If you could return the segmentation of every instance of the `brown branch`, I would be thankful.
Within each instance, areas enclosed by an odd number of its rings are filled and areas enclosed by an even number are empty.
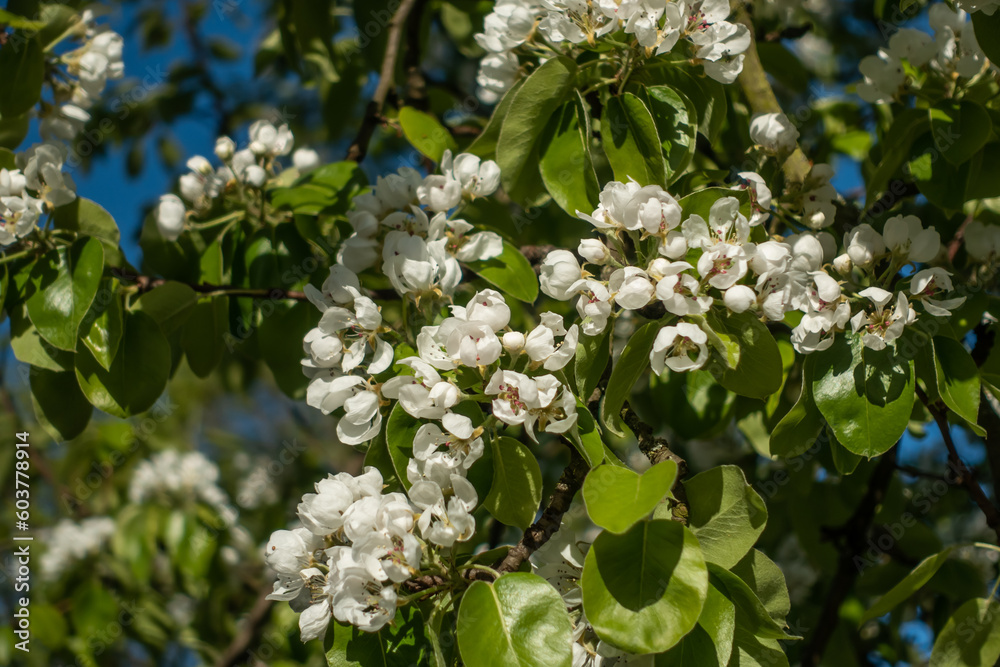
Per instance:
[[[218,296],[249,297],[267,299],[286,299],[300,301],[308,300],[303,291],[289,290],[282,288],[247,288],[231,285],[218,285],[206,283],[189,283],[181,282],[199,294]],[[132,276],[120,275],[122,281],[134,284],[137,288],[138,293],[142,294],[163,285],[168,282],[180,282],[147,276]]]
[[[534,552],[549,540],[554,533],[559,529],[563,515],[567,512],[575,495],[582,485],[588,470],[586,462],[575,450],[571,450],[571,461],[562,474],[544,511],[539,519],[526,530],[520,541],[509,550],[504,558],[494,563],[493,568],[502,574],[517,571],[523,562]]]
[[[948,452],[949,467],[957,477],[956,482],[964,487],[973,501],[983,513],[990,528],[994,531],[998,543],[1000,543],[1000,511],[987,497],[972,471],[959,456],[949,428],[946,410],[939,405],[931,402],[925,392],[918,386],[916,392],[921,401],[931,414],[938,426]]]
[[[896,446],[882,456],[868,481],[868,487],[854,513],[843,525],[825,530],[826,537],[837,541],[839,551],[838,564],[816,626],[816,631],[805,646],[801,658],[801,666],[806,667],[818,667],[826,648],[838,625],[840,609],[861,572],[855,561],[868,547],[868,538],[878,506],[882,501],[896,467]]]
[[[426,111],[429,107],[429,102],[427,98],[427,84],[420,66],[421,56],[420,42],[422,23],[422,12],[428,0],[417,0],[406,22],[406,49],[403,61],[406,80],[406,91],[405,96],[406,104],[420,110]]]
[[[744,55],[743,70],[737,79],[754,113],[781,113],[782,109],[769,82],[758,53],[754,27],[744,1],[738,0],[732,4],[735,21],[744,24],[749,30],[751,44]],[[783,169],[787,182],[801,185],[811,170],[811,163],[800,148],[796,147],[784,162]]]
[[[949,262],[954,262],[954,259],[964,240],[965,231],[967,227],[974,219],[974,215],[970,213],[961,224],[948,246],[948,256]]]
[[[621,415],[624,422],[636,436],[640,450],[644,453],[653,465],[668,460],[674,461],[678,468],[677,477],[671,490],[677,502],[672,509],[673,519],[687,525],[689,513],[686,493],[682,480],[686,477],[688,469],[686,461],[670,449],[666,439],[655,436],[651,427],[640,419],[628,403],[623,406]]]
[[[360,163],[367,154],[368,146],[376,128],[383,119],[383,108],[389,94],[395,87],[395,69],[400,50],[401,38],[411,12],[421,0],[402,0],[388,26],[387,43],[377,86],[372,98],[368,103],[362,123],[354,140],[348,150],[346,159]]]
[[[255,642],[269,619],[273,606],[272,600],[265,599],[272,589],[272,584],[265,584],[260,591],[260,595],[244,621],[240,630],[215,662],[215,667],[233,667],[246,657],[249,650]]]

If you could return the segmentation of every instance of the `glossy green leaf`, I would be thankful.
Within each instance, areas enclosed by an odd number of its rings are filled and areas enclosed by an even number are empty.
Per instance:
[[[677,645],[667,652],[656,657],[655,667],[686,667],[692,665],[703,667],[724,667],[728,665],[733,649],[734,635],[736,627],[736,609],[734,604],[713,587],[709,585],[707,597],[696,627]]]
[[[42,21],[32,20],[6,10],[0,8],[0,23],[15,29],[21,29],[31,31],[38,31],[45,27],[45,22]]]
[[[80,387],[87,398],[94,406],[112,415],[123,418],[140,413],[150,408],[165,388],[171,365],[170,346],[154,319],[144,312],[133,312],[126,316],[124,323],[124,335],[109,370],[104,368],[86,351],[81,349],[76,356],[76,374]]]
[[[584,610],[598,637],[630,653],[656,653],[666,651],[678,643],[697,623],[708,594],[708,572],[695,535],[679,523],[668,520],[653,520],[636,523],[627,533],[620,535],[605,531],[596,538],[586,557],[581,581]]]
[[[577,92],[555,112],[546,125],[539,142],[539,170],[547,190],[559,206],[572,216],[579,210],[588,213],[595,208],[600,190],[590,151],[590,123],[586,105]]]
[[[802,386],[797,401],[773,429],[770,439],[769,448],[772,455],[784,458],[792,458],[800,455],[809,450],[815,443],[823,428],[824,420],[812,397],[812,378],[815,360],[813,354],[805,357],[802,373]]]
[[[38,36],[26,36],[27,33],[16,33],[8,39],[0,50],[0,71],[4,72],[4,94],[0,96],[0,115],[7,117],[19,116],[34,107],[40,98],[45,72],[45,55]]]
[[[90,309],[81,323],[80,339],[94,357],[105,369],[109,369],[113,359],[116,354],[123,335],[123,311],[122,300],[118,292],[118,280],[113,278],[102,280],[100,289],[96,295]]]
[[[991,135],[992,123],[988,112],[977,103],[966,100],[943,100],[928,109],[931,127],[931,135],[937,148],[946,160],[955,165],[959,165],[967,161],[986,144]]]
[[[490,493],[481,503],[501,523],[525,529],[533,522],[541,501],[542,485],[541,473],[536,457],[528,446],[512,438],[501,436],[490,443],[493,456],[493,478]]]
[[[780,568],[769,557],[759,550],[753,548],[739,563],[729,569],[747,584],[764,606],[767,612],[777,621],[783,624],[791,609],[791,603],[785,577]]]
[[[481,581],[474,582],[463,595],[457,621],[457,636],[460,653],[465,664],[478,667],[568,667],[572,664],[571,641],[572,626],[563,601],[556,589],[538,575],[517,572],[504,575],[491,584]]]
[[[182,326],[192,314],[199,299],[198,294],[188,285],[174,281],[167,281],[160,285],[140,296],[133,306],[133,310],[137,310],[148,313],[159,325],[163,333],[169,335]]]
[[[682,93],[668,86],[650,86],[646,90],[649,100],[649,107],[655,123],[666,161],[667,169],[667,182],[675,180],[687,167],[695,153],[697,129],[697,112],[691,100]]]
[[[60,441],[70,440],[83,432],[90,420],[93,408],[81,391],[73,371],[57,372],[32,367],[29,374],[32,398],[35,414],[41,424]]]
[[[739,577],[723,567],[714,563],[708,563],[711,585],[716,588],[724,595],[735,604],[737,612],[737,623],[751,632],[754,636],[766,639],[790,639],[794,637],[786,632],[783,624],[775,620],[768,612],[761,601],[750,587]]]
[[[859,335],[838,336],[831,347],[816,353],[812,390],[816,406],[830,425],[838,441],[853,453],[870,458],[883,453],[893,446],[903,434],[909,421],[915,394],[913,359],[904,359],[892,346],[878,352],[864,346]]]
[[[965,602],[953,613],[939,633],[933,645],[930,660],[930,667],[986,667],[995,665],[1000,657],[1000,604],[994,599],[975,598]]]
[[[522,201],[538,188],[537,154],[538,141],[547,121],[556,111],[571,91],[577,67],[573,61],[563,55],[548,60],[530,75],[516,92],[502,125],[497,142],[496,159],[501,171],[504,190],[516,201]]]
[[[971,12],[972,24],[980,47],[987,57],[992,62],[1000,62],[1000,45],[992,38],[1000,32],[1000,16],[996,12],[989,14],[984,11]]]
[[[422,154],[436,163],[440,163],[444,150],[457,151],[457,146],[450,132],[432,115],[411,107],[404,106],[399,112],[399,121],[404,134],[408,141]]]
[[[406,469],[409,461],[412,457],[412,447],[414,438],[422,423],[408,414],[398,402],[393,407],[390,413],[385,427],[386,443],[391,461],[397,477],[407,491],[412,484],[407,478]]]
[[[978,421],[981,387],[979,372],[975,362],[969,353],[959,341],[945,336],[935,336],[933,342],[936,370],[937,388],[942,400],[951,410],[974,426]]]
[[[650,322],[636,330],[626,345],[614,366],[601,405],[601,421],[611,432],[620,436],[624,435],[624,427],[621,421],[620,413],[623,406],[628,399],[633,387],[649,366],[649,356],[661,325],[656,322]]]
[[[739,361],[734,369],[722,369],[716,376],[717,381],[725,388],[737,394],[753,398],[766,399],[781,388],[782,376],[782,361],[780,351],[773,336],[764,324],[751,312],[731,314],[723,318],[711,318],[710,322],[719,322],[724,331],[740,348]]]
[[[509,112],[518,91],[527,79],[521,78],[506,92],[495,108],[485,128],[465,151],[486,159],[493,159],[496,155],[497,143],[504,120]]]
[[[689,508],[689,526],[697,537],[706,561],[718,564],[728,569],[734,566],[750,551],[764,529],[768,514],[763,500],[747,482],[743,471],[735,466],[727,465],[713,468],[699,474],[684,482]]]
[[[9,307],[7,312],[10,322],[11,347],[16,359],[32,366],[56,372],[72,370],[73,366],[73,353],[56,348],[40,336],[28,317],[26,307],[22,304],[14,304]]]
[[[101,242],[94,238],[77,240],[72,246],[53,249],[37,260],[32,269],[29,279],[33,290],[26,302],[29,317],[41,336],[54,346],[62,350],[75,351],[80,325],[96,295],[104,266],[104,255]]]
[[[482,278],[510,296],[522,301],[532,303],[537,299],[539,287],[537,277],[530,263],[518,249],[504,240],[502,255],[491,259],[468,262],[468,266]]]
[[[574,362],[576,394],[584,401],[588,401],[591,397],[605,371],[610,360],[610,348],[609,339],[612,327],[608,325],[602,333],[595,336],[580,335]]]
[[[79,197],[72,202],[54,209],[54,219],[56,228],[74,231],[86,235],[95,237],[106,243],[106,250],[116,250],[120,241],[120,232],[116,222],[109,212],[97,203],[87,198]]]
[[[196,376],[203,378],[208,376],[221,360],[226,348],[226,335],[229,330],[227,307],[228,299],[216,297],[201,300],[193,306],[187,319],[180,332],[180,342],[189,366]]]
[[[879,617],[891,611],[925,585],[937,572],[941,568],[958,546],[951,546],[923,560],[904,578],[866,610],[859,621],[859,626],[871,620]]]
[[[570,430],[565,434],[577,449],[591,468],[598,467],[605,458],[605,446],[596,421],[588,408],[581,400],[577,399],[577,411],[578,419],[576,428]]]
[[[618,181],[627,182],[631,178],[643,185],[664,185],[666,181],[666,168],[659,137],[652,115],[640,98],[630,93],[626,93],[620,97],[611,97],[605,105],[601,121],[602,144]]]
[[[407,667],[424,664],[430,651],[429,642],[425,635],[425,620],[415,605],[398,608],[394,622],[375,633],[366,632],[332,619],[324,641],[324,654],[329,667]]]
[[[927,112],[922,109],[905,109],[895,117],[889,130],[880,142],[881,160],[867,180],[867,200],[874,202],[887,186],[890,180],[900,169],[908,159],[909,151],[915,140],[929,131],[930,123]]]
[[[303,374],[301,364],[301,353],[295,345],[295,341],[301,341],[305,336],[317,323],[319,314],[314,306],[307,302],[299,302],[288,308],[276,307],[261,323],[258,329],[261,353],[272,373],[279,388],[290,397],[297,400],[303,399],[310,379]]]
[[[595,524],[614,533],[624,533],[637,522],[650,515],[653,510],[670,492],[678,473],[677,463],[667,460],[657,464],[641,474],[628,469],[607,465],[602,465],[590,471],[585,479],[582,491],[588,514]]]

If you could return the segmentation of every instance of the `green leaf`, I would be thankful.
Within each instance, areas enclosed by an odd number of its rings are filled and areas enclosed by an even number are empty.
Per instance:
[[[931,132],[935,145],[947,161],[955,165],[959,165],[966,162],[986,144],[991,135],[992,123],[988,112],[977,103],[966,100],[943,100],[928,109],[931,127]]]
[[[109,369],[123,335],[123,313],[122,302],[118,292],[118,281],[114,278],[102,280],[100,289],[95,297],[90,309],[81,324],[80,339],[102,367]]]
[[[569,667],[572,663],[572,626],[563,601],[558,592],[547,582],[535,574],[517,572],[504,575],[491,584],[481,581],[474,582],[467,590],[462,598],[457,621],[457,634],[459,650],[465,664],[478,667]]]
[[[666,460],[653,466],[640,475],[632,470],[608,465],[602,465],[590,471],[585,479],[582,491],[588,514],[595,524],[614,533],[624,533],[637,522],[649,516],[653,510],[670,492],[678,473],[675,461]]]
[[[786,632],[783,625],[775,620],[769,613],[752,589],[739,577],[723,567],[714,563],[708,563],[711,585],[716,588],[724,595],[735,604],[737,611],[737,622],[758,637],[768,639],[790,639],[795,638]]]
[[[684,667],[695,665],[702,667],[724,667],[728,665],[732,653],[736,623],[736,609],[734,604],[713,587],[709,585],[707,597],[696,627],[677,645],[665,654],[656,657],[655,667]]]
[[[501,170],[503,187],[509,196],[516,201],[524,201],[537,187],[538,180],[537,161],[537,143],[546,124],[572,89],[577,67],[573,61],[563,55],[548,60],[529,76],[513,98],[498,137],[496,151],[496,160]]]
[[[38,36],[26,37],[26,33],[14,33],[0,49],[0,71],[4,72],[4,93],[0,97],[0,116],[7,117],[20,116],[35,106],[39,99],[45,74],[45,56]]]
[[[324,640],[324,652],[328,667],[408,667],[425,664],[428,658],[429,642],[425,635],[425,621],[416,606],[412,604],[398,609],[393,623],[374,633],[363,632],[356,627],[332,620]]]
[[[404,134],[408,141],[422,154],[436,163],[440,163],[445,150],[457,151],[457,146],[451,134],[434,116],[411,107],[405,106],[400,109],[398,118]]]
[[[10,321],[11,346],[15,357],[20,361],[35,367],[57,372],[62,371],[73,370],[73,353],[56,348],[40,336],[28,317],[26,306],[22,303],[16,303],[7,308]]]
[[[48,252],[37,261],[31,271],[29,280],[34,291],[26,300],[28,313],[39,334],[55,347],[70,351],[75,350],[81,322],[87,313],[98,289],[104,266],[104,255],[101,242],[93,237],[75,241],[72,246],[56,248]]]
[[[683,94],[668,86],[651,86],[645,89],[649,99],[649,106],[660,139],[667,165],[667,183],[676,179],[687,167],[694,155],[696,146],[697,124],[697,112],[692,101]]]
[[[577,398],[577,410],[578,420],[576,428],[571,430],[566,434],[591,469],[597,466],[605,459],[605,446],[595,420],[589,409],[581,400]]]
[[[925,585],[944,564],[958,545],[945,548],[940,552],[924,559],[905,577],[864,612],[859,622],[860,626],[891,611]]]
[[[893,446],[903,434],[909,421],[915,394],[913,359],[904,359],[892,346],[878,352],[865,347],[860,336],[847,334],[837,337],[832,346],[816,353],[815,370],[812,383],[813,396],[817,407],[831,427],[838,441],[853,453],[870,458],[882,454]]]
[[[610,358],[610,350],[609,337],[613,327],[607,326],[602,333],[595,336],[580,335],[574,363],[575,375],[575,384],[578,396],[584,401],[588,401],[596,388],[605,371]]]
[[[663,652],[677,644],[697,623],[708,594],[708,572],[695,535],[678,522],[667,520],[637,522],[627,533],[620,535],[605,531],[596,538],[586,557],[581,581],[584,610],[598,637],[625,651],[642,654]]]
[[[907,160],[910,149],[916,139],[929,131],[930,123],[927,112],[922,109],[905,109],[894,118],[892,125],[880,142],[881,160],[868,179],[867,186],[867,201],[875,202],[886,187],[890,180],[900,169]]]
[[[962,344],[957,340],[943,336],[934,336],[933,343],[936,369],[937,389],[943,401],[951,410],[964,419],[971,425],[976,425],[978,421],[981,387],[979,372],[974,360]]]
[[[76,374],[80,387],[87,398],[95,407],[115,416],[124,418],[143,412],[151,407],[165,388],[171,366],[171,356],[170,345],[151,316],[142,312],[132,312],[125,317],[124,335],[109,369],[105,369],[85,350],[78,351],[76,362]]]
[[[497,144],[503,123],[513,103],[514,98],[526,79],[522,78],[515,82],[511,88],[506,92],[494,110],[485,128],[465,151],[486,159],[493,159],[496,155]]]
[[[803,365],[801,390],[797,401],[773,429],[770,439],[770,453],[775,456],[786,458],[793,458],[811,449],[822,431],[824,422],[823,417],[815,403],[812,394],[813,371],[815,363],[815,355],[807,355]]]
[[[538,297],[538,279],[530,263],[518,249],[506,241],[503,242],[503,252],[497,257],[486,260],[481,260],[467,263],[469,267],[482,278],[510,296],[527,303],[533,303]]]
[[[525,530],[533,521],[541,501],[542,483],[541,471],[534,453],[524,444],[509,437],[501,436],[490,443],[493,455],[493,478],[490,492],[482,504],[499,522]]]
[[[198,295],[192,288],[185,284],[173,281],[166,282],[140,296],[133,307],[133,311],[141,311],[150,315],[159,325],[164,334],[169,335],[186,323],[199,299]]]
[[[106,243],[106,250],[117,251],[120,240],[120,231],[115,221],[108,211],[94,201],[78,196],[73,202],[59,207],[54,210],[55,228],[75,231],[81,234],[95,237]]]
[[[626,345],[613,368],[601,406],[601,421],[611,432],[622,437],[624,433],[620,415],[622,407],[628,399],[635,384],[649,366],[649,356],[661,325],[656,322],[650,322],[636,330]]]
[[[627,182],[632,178],[642,185],[664,185],[666,181],[666,169],[659,136],[651,113],[637,96],[626,93],[620,97],[610,97],[604,108],[601,123],[602,144],[617,181]]]
[[[406,470],[409,460],[413,458],[412,451],[413,440],[422,423],[408,414],[398,402],[393,407],[389,415],[385,429],[388,452],[397,476],[406,491],[412,486],[407,477]]]
[[[22,29],[28,31],[38,31],[45,27],[45,23],[41,21],[34,21],[4,9],[0,9],[0,23],[15,29]]]
[[[190,315],[180,331],[180,342],[190,368],[200,378],[207,377],[222,359],[226,346],[226,335],[229,330],[227,304],[228,298],[216,297],[201,300],[192,307]]]
[[[30,374],[30,384],[35,415],[43,426],[59,440],[68,441],[83,432],[90,420],[93,408],[81,391],[73,371],[57,372],[32,367]]]
[[[927,133],[920,137],[913,143],[906,168],[921,193],[934,204],[945,209],[959,209],[968,198],[966,192],[970,179],[970,171],[979,165],[974,165],[975,161],[971,161],[959,166],[953,165],[946,160],[938,159],[940,154],[931,134]]]
[[[678,203],[681,207],[684,219],[694,215],[698,215],[708,222],[710,218],[711,207],[720,199],[726,197],[735,197],[740,203],[740,212],[749,217],[752,212],[748,190],[732,190],[720,187],[709,187],[694,192],[678,199]]]
[[[307,302],[299,302],[287,309],[279,308],[263,319],[258,331],[260,339],[260,348],[264,360],[274,375],[278,387],[291,398],[300,400],[304,398],[309,379],[302,372],[300,349],[296,346],[317,323],[318,312],[312,304]]]
[[[689,526],[697,537],[706,561],[718,564],[728,569],[734,566],[750,551],[764,529],[768,514],[763,500],[747,482],[743,471],[735,466],[727,465],[710,469],[684,482],[689,508]]]
[[[752,398],[766,399],[780,389],[782,380],[782,361],[780,351],[774,338],[765,325],[751,312],[731,314],[720,320],[712,318],[712,322],[719,322],[726,333],[740,347],[739,360],[735,369],[721,369],[721,373],[713,373],[720,385],[735,393]]]
[[[995,599],[974,598],[963,603],[947,621],[934,642],[930,660],[930,667],[951,667],[958,665],[971,667],[995,665],[1000,657],[1000,607]]]
[[[993,38],[1000,30],[1000,16],[995,12],[991,15],[983,11],[971,12],[972,25],[978,41],[983,52],[991,62],[1000,62],[1000,45]]]
[[[780,568],[766,554],[754,548],[736,565],[729,569],[744,581],[756,595],[772,618],[783,624],[791,609],[791,604],[785,577]]]
[[[557,110],[549,120],[539,142],[539,169],[546,188],[557,204],[573,217],[578,209],[588,213],[593,210],[598,199],[600,188],[594,167],[590,150],[590,121],[586,106],[578,91]]]

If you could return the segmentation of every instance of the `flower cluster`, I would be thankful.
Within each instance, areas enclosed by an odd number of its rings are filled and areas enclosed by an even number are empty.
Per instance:
[[[162,195],[155,212],[157,227],[161,235],[170,242],[176,240],[184,230],[189,214],[201,215],[211,210],[220,199],[233,192],[242,193],[244,187],[259,189],[281,168],[276,159],[292,152],[294,137],[286,124],[276,127],[267,120],[258,120],[249,127],[249,144],[238,151],[234,141],[226,136],[217,138],[214,151],[221,164],[215,168],[205,156],[195,155],[186,162],[189,172],[179,178],[179,196],[175,194]],[[305,174],[317,167],[320,161],[319,155],[312,149],[298,148],[292,156],[292,161],[299,174]]]
[[[441,173],[423,176],[415,169],[404,167],[389,176],[379,177],[373,191],[354,198],[355,208],[348,216],[354,233],[343,243],[337,257],[338,263],[358,273],[376,265],[381,256],[381,270],[401,296],[411,296],[417,301],[452,295],[461,279],[461,262],[489,259],[502,253],[502,239],[494,232],[472,232],[474,226],[456,216],[465,200],[492,195],[500,185],[500,171],[495,161],[484,161],[472,154],[453,155],[445,150],[440,166]]]
[[[83,10],[74,36],[85,40],[80,47],[49,59],[47,64],[52,70],[63,64],[59,78],[50,78],[55,104],[43,103],[39,129],[42,141],[15,155],[15,169],[0,168],[0,246],[7,246],[28,235],[36,228],[40,216],[54,208],[73,202],[76,198],[76,186],[71,176],[63,171],[69,156],[69,147],[90,117],[86,110],[99,98],[109,79],[122,78],[124,70],[121,58],[122,40],[120,35],[96,23],[93,11]]]
[[[131,503],[140,503],[160,499],[169,501],[186,500],[196,500],[213,508],[224,518],[233,518],[238,513],[231,504],[227,493],[218,486],[220,471],[216,464],[200,452],[182,452],[175,450],[165,450],[138,464],[131,478],[128,494]]]
[[[579,0],[499,0],[484,22],[484,31],[475,36],[477,43],[488,52],[481,62],[477,81],[480,87],[479,96],[485,103],[494,103],[513,85],[520,73],[518,50],[558,48],[564,43],[595,45],[600,38],[622,30],[646,57],[653,57],[670,52],[680,40],[687,40],[691,58],[702,64],[707,75],[723,83],[732,83],[741,71],[745,52],[750,45],[750,34],[746,26],[729,22],[730,6],[726,0],[598,0],[591,2]]]
[[[62,519],[49,531],[45,541],[46,549],[41,558],[40,563],[42,578],[48,581],[56,580],[76,562],[99,552],[115,531],[115,523],[113,518],[102,516],[84,518],[78,523],[68,519]]]
[[[58,140],[71,143],[91,118],[87,111],[101,96],[109,80],[120,79],[124,74],[124,64],[122,60],[123,38],[106,26],[97,24],[96,15],[92,9],[86,9],[81,14],[77,34],[84,39],[83,45],[59,55],[57,63],[64,66],[63,76],[52,84],[56,104],[46,108],[42,115],[40,133],[45,140]]]
[[[266,548],[266,560],[278,578],[268,599],[289,601],[294,610],[301,613],[299,623],[303,642],[324,635],[331,617],[373,633],[394,619],[398,598],[398,586],[420,573],[427,542],[444,548],[471,537],[476,525],[470,513],[477,503],[476,491],[464,477],[453,475],[446,490],[433,481],[416,481],[407,495],[398,492],[383,494],[383,478],[377,469],[368,466],[359,477],[344,473],[332,475],[314,485],[316,492],[304,495],[297,512],[304,527],[273,532]]]
[[[955,10],[943,3],[936,3],[929,8],[929,20],[934,36],[917,29],[901,28],[890,37],[887,47],[879,50],[877,55],[868,55],[860,61],[860,70],[865,80],[857,86],[857,92],[865,101],[873,103],[888,102],[899,99],[900,94],[913,84],[913,76],[908,77],[904,61],[912,67],[948,81],[957,78],[969,79],[980,73],[989,63],[979,45],[971,22],[964,10]],[[983,3],[963,3],[970,5]]]

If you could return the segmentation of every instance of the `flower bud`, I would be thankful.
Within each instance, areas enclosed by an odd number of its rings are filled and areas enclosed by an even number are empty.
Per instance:
[[[835,270],[843,276],[848,276],[853,268],[853,264],[850,257],[846,252],[836,257],[833,261],[833,266]]]
[[[514,357],[518,356],[523,350],[525,346],[525,337],[523,333],[514,331],[503,333],[501,341],[505,350]]]
[[[724,302],[726,307],[735,313],[742,313],[748,310],[752,304],[756,302],[756,294],[750,287],[743,285],[735,285],[724,292]]]
[[[235,142],[230,138],[226,136],[217,138],[214,151],[216,156],[221,160],[226,161],[230,159],[233,155],[235,150]]]
[[[582,239],[578,248],[578,253],[588,262],[599,265],[605,264],[610,257],[610,253],[606,245],[601,241],[597,239]]]

